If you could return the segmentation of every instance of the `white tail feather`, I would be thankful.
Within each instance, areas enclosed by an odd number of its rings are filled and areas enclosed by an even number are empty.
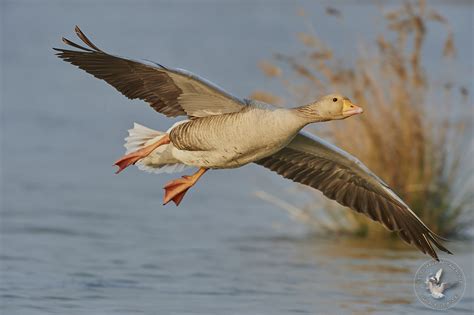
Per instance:
[[[169,173],[180,172],[187,168],[188,166],[179,162],[179,161],[173,158],[170,151],[168,145],[163,145],[156,149],[150,156],[138,161],[135,165],[141,170],[152,173]],[[133,128],[128,130],[129,135],[125,139],[126,154],[136,151],[147,145],[154,143],[164,136],[166,133],[151,129],[137,123],[134,123]]]
[[[137,123],[134,123],[133,128],[128,130],[129,136],[125,138],[125,143],[124,145],[126,149],[126,154],[136,151],[145,145],[148,141],[156,139],[157,140],[162,137],[165,133],[151,129]]]

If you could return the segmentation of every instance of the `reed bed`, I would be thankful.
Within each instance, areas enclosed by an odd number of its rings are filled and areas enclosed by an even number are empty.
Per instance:
[[[254,92],[252,97],[271,103],[284,104],[302,104],[322,95],[336,91],[348,96],[366,110],[360,117],[315,126],[314,131],[320,136],[327,137],[340,147],[356,156],[395,190],[433,231],[447,237],[461,236],[472,224],[473,219],[472,134],[472,106],[467,85],[438,75],[441,71],[426,71],[424,64],[424,54],[427,35],[441,38],[439,45],[440,67],[449,67],[456,62],[455,36],[448,22],[440,13],[426,5],[424,1],[406,2],[398,8],[390,10],[380,9],[385,27],[373,41],[362,43],[354,42],[353,47],[360,47],[356,61],[350,62],[344,59],[344,51],[340,55],[318,36],[310,17],[303,11],[299,12],[308,30],[297,35],[302,47],[301,52],[294,55],[275,54],[271,59],[260,62],[259,67],[266,76],[280,82],[287,92],[286,101],[283,96],[261,91]],[[307,190],[318,201],[303,205],[292,205],[267,193],[259,192],[260,197],[291,210],[295,217],[313,227],[335,233],[347,233],[365,236],[375,233],[389,237],[390,233],[368,219],[333,202],[323,201],[320,193]],[[334,23],[340,23],[344,16],[344,11],[336,8],[327,8],[326,13],[334,18]],[[445,31],[444,35],[428,33],[427,30],[436,24],[441,25]]]

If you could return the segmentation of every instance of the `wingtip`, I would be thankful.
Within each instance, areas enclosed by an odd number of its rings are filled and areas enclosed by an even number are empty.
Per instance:
[[[74,29],[75,32],[78,37],[82,37],[80,36],[83,35],[83,33],[81,29],[76,25]]]
[[[80,26],[76,25],[75,26],[74,30],[77,36],[83,40],[83,37],[87,38],[83,32],[79,27]]]
[[[94,50],[97,52],[102,52],[97,46],[90,41],[88,37],[84,34],[80,28],[76,25],[74,29],[77,36],[88,46],[93,50]]]
[[[444,252],[450,255],[455,255],[452,252],[445,248],[444,249],[440,249]],[[438,263],[440,260],[437,254],[433,255],[431,255],[433,259],[437,261]]]

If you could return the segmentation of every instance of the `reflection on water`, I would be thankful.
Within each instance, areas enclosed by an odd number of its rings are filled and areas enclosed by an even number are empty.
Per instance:
[[[262,181],[268,189],[292,185],[260,167],[248,166],[239,170],[210,172],[178,207],[161,207],[162,185],[173,176],[153,176],[131,169],[116,177],[111,165],[123,152],[123,138],[134,121],[158,129],[166,129],[172,122],[157,115],[145,105],[125,99],[111,88],[55,58],[50,48],[59,45],[61,35],[71,35],[74,23],[80,24],[99,45],[124,55],[141,56],[171,65],[178,65],[205,75],[242,96],[262,85],[264,79],[255,65],[271,51],[285,52],[300,45],[289,40],[302,26],[300,17],[292,15],[294,4],[289,1],[276,2],[273,7],[267,3],[206,1],[196,5],[191,2],[106,2],[72,2],[42,1],[41,5],[31,2],[11,1],[1,3],[2,17],[2,51],[2,117],[0,255],[0,314],[255,314],[432,313],[415,300],[412,281],[415,271],[428,257],[398,244],[327,239],[307,234],[271,205],[251,197]],[[464,269],[469,284],[464,298],[455,308],[455,313],[468,313],[473,304],[472,279],[472,248],[467,244],[452,244],[453,260]],[[336,25],[331,31],[345,50],[347,30]],[[324,19],[320,3],[307,2],[304,6],[318,18]],[[362,6],[350,6],[357,16],[377,9],[369,4]],[[359,19],[356,26],[363,32],[370,30],[368,21]],[[276,222],[287,225],[277,230],[272,227]],[[455,24],[454,29],[467,29]]]

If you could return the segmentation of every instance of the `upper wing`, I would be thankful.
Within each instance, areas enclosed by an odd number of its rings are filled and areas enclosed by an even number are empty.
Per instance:
[[[324,195],[369,217],[381,223],[391,231],[397,231],[401,238],[408,243],[414,245],[424,253],[427,253],[437,260],[437,255],[431,244],[435,244],[440,250],[450,253],[447,249],[440,244],[441,237],[432,232],[388,186],[357,159],[344,151],[315,136],[306,133],[300,132],[289,145],[278,152],[270,156],[256,162],[283,176],[292,180],[312,187],[322,191]]]
[[[447,289],[455,287],[460,282],[455,281],[454,282],[442,283],[440,286],[440,291],[443,292]]]
[[[436,281],[439,283],[441,279],[442,273],[443,272],[442,268],[440,268],[435,275]]]
[[[161,65],[146,61],[140,62],[108,54],[98,48],[80,30],[76,25],[75,31],[77,35],[89,48],[81,46],[63,38],[63,42],[73,47],[80,49],[79,51],[54,48],[60,58],[75,65],[98,78],[104,80],[130,99],[141,99],[147,102],[157,111],[171,117],[185,115],[192,117],[200,117],[240,111],[245,104],[242,100],[235,97],[209,82],[184,70],[167,68]]]

